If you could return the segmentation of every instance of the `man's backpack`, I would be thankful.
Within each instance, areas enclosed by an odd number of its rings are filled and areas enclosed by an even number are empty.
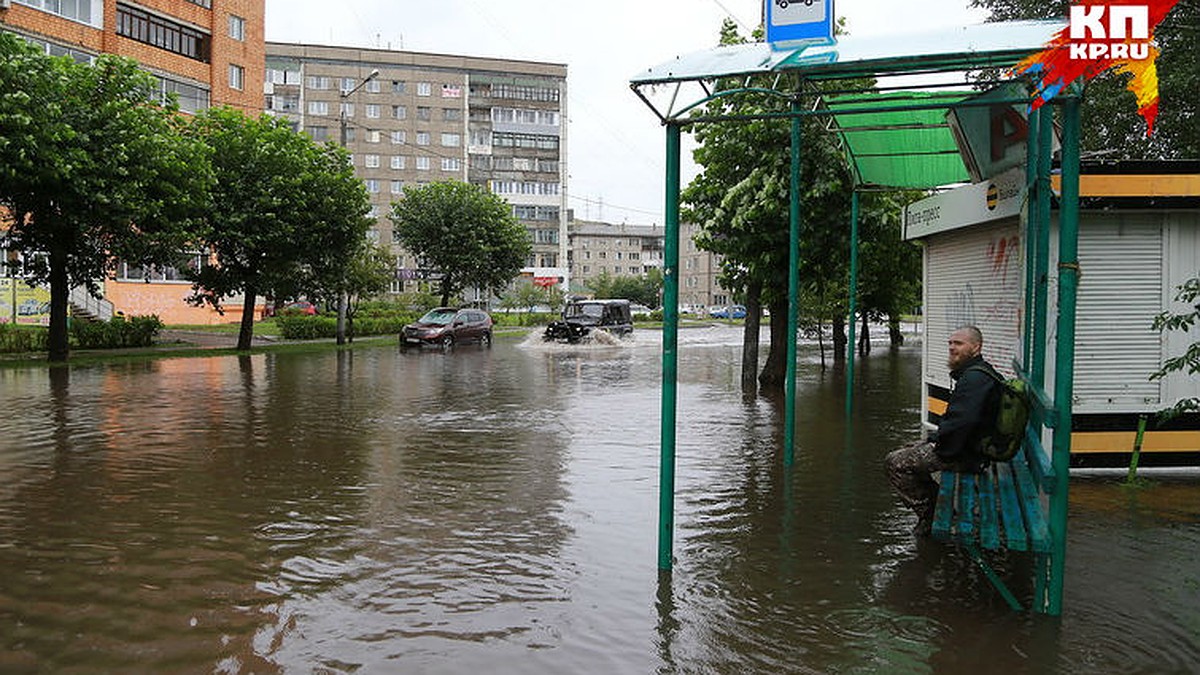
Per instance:
[[[993,461],[1008,461],[1018,453],[1023,443],[1032,406],[1025,382],[1016,378],[1006,379],[992,368],[984,366],[974,366],[970,368],[985,372],[999,383],[1001,393],[992,432],[983,436],[978,451],[984,457]]]

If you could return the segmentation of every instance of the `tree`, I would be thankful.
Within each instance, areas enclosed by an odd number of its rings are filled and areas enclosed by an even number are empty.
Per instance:
[[[344,150],[330,144],[318,147],[309,137],[293,132],[284,120],[265,115],[253,118],[230,108],[212,108],[195,117],[192,131],[212,148],[216,183],[201,239],[213,257],[211,263],[189,274],[194,290],[189,302],[210,305],[222,312],[222,300],[241,294],[243,307],[237,349],[245,350],[251,347],[255,304],[258,294],[269,291],[284,298],[334,285],[333,292],[345,290],[346,270],[365,237],[370,206],[364,185],[354,174]]]
[[[390,217],[394,224],[396,239],[417,258],[421,266],[439,272],[442,304],[447,305],[452,297],[468,286],[484,289],[500,289],[515,278],[532,251],[528,230],[513,216],[510,204],[481,187],[457,181],[446,181],[417,186],[407,186],[401,199],[394,203]]]
[[[92,65],[78,64],[68,57],[50,58],[12,34],[0,32],[0,207],[6,208],[11,220],[0,238],[0,247],[21,252],[30,283],[48,283],[51,295],[49,361],[65,361],[69,354],[67,323],[68,300],[72,288],[83,285],[98,298],[98,282],[114,274],[120,261],[146,267],[176,258],[191,236],[197,218],[206,203],[211,177],[206,147],[185,137],[174,102],[158,103],[156,81],[130,60],[104,54]]]
[[[1187,310],[1181,311],[1166,310],[1156,317],[1153,325],[1156,330],[1180,330],[1187,332],[1200,321],[1200,276],[1188,280],[1177,288],[1176,300],[1189,306]],[[1167,359],[1160,370],[1151,375],[1150,380],[1162,379],[1173,372],[1185,372],[1193,377],[1200,374],[1200,341],[1196,341],[1189,346],[1183,354]],[[1200,412],[1200,398],[1192,397],[1179,400],[1175,405],[1164,412],[1167,417],[1173,417],[1186,412]]]
[[[395,257],[385,249],[365,238],[360,239],[359,247],[350,260],[343,274],[338,275],[333,287],[343,286],[347,299],[347,330],[352,341],[353,335],[353,320],[361,300],[381,294],[390,289],[391,283],[395,278]]]
[[[1200,80],[1200,46],[1200,0],[1180,0],[1155,31],[1155,39],[1161,52],[1156,62],[1160,94],[1160,104],[1152,136],[1146,136],[1146,123],[1138,116],[1135,96],[1125,88],[1129,75],[1108,72],[1090,81],[1085,91],[1085,104],[1082,108],[1081,150],[1085,153],[1128,159],[1163,159],[1200,158],[1200,126],[1196,123],[1200,101],[1195,92],[1196,83]],[[972,0],[971,5],[990,11],[989,21],[1062,18],[1068,15],[1070,0]]]
[[[663,282],[662,273],[657,269],[653,268],[643,276],[632,276],[626,275],[614,276],[605,271],[593,279],[588,283],[597,298],[622,298],[654,308],[658,307],[661,303],[661,294]]]

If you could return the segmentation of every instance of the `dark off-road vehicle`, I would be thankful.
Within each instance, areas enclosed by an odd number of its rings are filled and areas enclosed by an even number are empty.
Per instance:
[[[577,343],[583,340],[592,338],[593,331],[600,330],[618,337],[626,337],[633,332],[632,319],[629,301],[624,299],[601,299],[569,302],[563,309],[562,320],[553,322],[547,327],[543,336],[543,340],[570,343]]]

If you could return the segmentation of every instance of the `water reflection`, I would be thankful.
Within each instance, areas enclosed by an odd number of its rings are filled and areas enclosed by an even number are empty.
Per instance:
[[[1080,672],[1188,672],[1200,661],[1200,584],[1192,559],[1200,541],[1200,494],[1192,482],[1162,482],[1136,493],[1102,481],[1073,482],[1066,613],[1061,621],[1011,613],[974,567],[951,548],[913,545],[910,517],[894,500],[880,469],[882,455],[917,431],[919,379],[916,349],[877,353],[859,366],[858,404],[847,421],[840,370],[821,371],[815,347],[801,349],[796,464],[789,472],[781,467],[782,402],[775,397],[743,397],[737,368],[740,334],[727,328],[681,332],[675,571],[662,577],[656,571],[660,354],[656,334],[643,331],[633,342],[577,348],[502,340],[493,348],[401,353],[396,349],[169,360],[64,369],[0,369],[8,410],[0,429],[0,671],[433,672],[961,672],[985,662],[993,670]],[[1021,592],[1030,561],[1017,555],[996,564]]]

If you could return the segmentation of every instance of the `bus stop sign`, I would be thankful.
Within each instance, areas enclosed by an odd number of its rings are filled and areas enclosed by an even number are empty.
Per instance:
[[[834,43],[834,0],[765,0],[766,40],[774,48],[793,48],[804,45],[813,44],[825,45]]]

